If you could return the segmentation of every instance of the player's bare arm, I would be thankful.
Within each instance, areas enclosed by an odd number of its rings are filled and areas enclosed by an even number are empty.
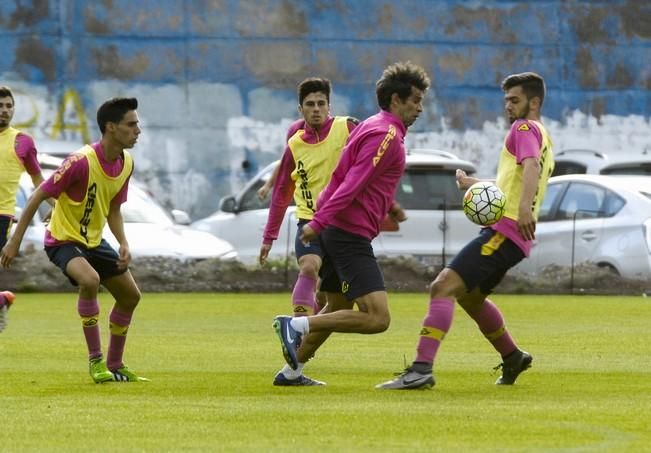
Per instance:
[[[107,218],[107,222],[111,231],[115,237],[119,245],[119,249],[118,251],[119,257],[117,265],[119,269],[124,269],[130,264],[131,260],[129,245],[124,232],[124,223],[119,204],[111,204]]]
[[[519,231],[525,240],[533,240],[535,237],[535,220],[533,214],[533,201],[537,190],[540,171],[540,165],[537,159],[533,158],[528,158],[523,160],[522,164],[523,168],[523,189],[519,207],[518,220]]]
[[[14,233],[2,250],[0,257],[0,262],[4,268],[8,268],[13,260],[17,255],[21,243],[27,228],[41,203],[49,197],[49,195],[38,187],[31,195],[22,213]]]

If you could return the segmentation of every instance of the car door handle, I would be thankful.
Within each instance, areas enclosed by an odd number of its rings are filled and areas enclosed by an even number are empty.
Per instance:
[[[587,232],[582,233],[581,238],[586,241],[591,241],[597,238],[597,236],[594,232],[590,231],[585,231]]]

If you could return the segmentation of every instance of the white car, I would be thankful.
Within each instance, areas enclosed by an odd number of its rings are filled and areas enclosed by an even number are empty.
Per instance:
[[[553,265],[572,267],[582,263],[591,263],[609,269],[623,277],[647,280],[651,274],[651,177],[643,176],[567,175],[551,177],[545,198],[541,207],[535,242],[530,257],[522,261],[515,269],[530,274],[540,273],[546,266]]]
[[[215,258],[226,260],[237,260],[237,252],[230,243],[213,235],[201,232],[176,223],[170,215],[144,190],[132,182],[129,186],[128,198],[121,208],[126,236],[129,242],[132,258],[157,256],[177,259],[184,262]],[[31,249],[42,249],[45,230],[44,219],[50,209],[48,203],[43,203],[26,232],[21,247],[22,252]],[[17,196],[17,217],[20,215],[33,188],[31,179],[23,173]],[[104,238],[117,250],[118,244],[107,225],[104,231]],[[53,171],[44,167],[43,173],[46,178]]]
[[[463,245],[477,234],[479,228],[466,218],[461,208],[463,193],[457,188],[455,176],[456,169],[462,169],[472,175],[476,170],[473,164],[445,151],[417,149],[409,152],[406,159],[406,170],[397,189],[395,198],[405,209],[408,219],[400,224],[400,230],[395,232],[383,232],[372,242],[376,255],[389,257],[410,256],[428,264],[440,265],[445,263],[460,250]],[[256,192],[271,175],[278,162],[274,162],[258,173],[238,194],[225,197],[221,200],[220,210],[191,224],[193,228],[211,233],[227,240],[234,245],[242,262],[249,264],[255,263],[259,255],[263,232],[268,216],[269,197],[263,201],[259,200]],[[296,229],[295,206],[289,206],[278,236],[269,255],[270,259],[283,259],[294,256],[294,244]]]
[[[589,149],[565,149],[555,154],[555,165],[553,176],[557,176],[567,174],[596,174],[619,175],[651,175],[651,156],[646,151],[640,152],[634,152],[620,153],[609,155],[601,151]]]

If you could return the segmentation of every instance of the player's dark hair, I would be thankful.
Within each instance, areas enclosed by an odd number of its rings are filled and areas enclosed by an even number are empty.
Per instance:
[[[506,92],[514,87],[521,86],[523,92],[527,98],[528,101],[534,97],[539,97],[541,108],[544,100],[546,90],[543,77],[533,72],[523,72],[523,73],[508,75],[503,81],[501,85],[502,90]]]
[[[430,80],[427,74],[423,68],[408,61],[406,62],[399,62],[392,64],[385,69],[381,77],[376,83],[376,94],[378,103],[381,109],[385,110],[389,110],[391,101],[391,96],[396,92],[400,99],[404,101],[411,95],[412,86],[424,92],[430,85]]]
[[[298,86],[297,90],[299,101],[299,105],[303,106],[302,105],[305,98],[311,93],[320,92],[324,93],[329,105],[330,101],[331,87],[331,83],[329,79],[316,77],[311,77],[302,81]]]
[[[15,103],[14,97],[10,88],[6,86],[0,86],[0,97],[9,97],[11,98],[13,103]]]
[[[138,106],[138,102],[136,98],[130,98],[116,97],[108,100],[101,105],[97,112],[97,123],[102,134],[104,134],[106,129],[106,125],[109,121],[116,124],[120,122],[128,111],[136,110]]]

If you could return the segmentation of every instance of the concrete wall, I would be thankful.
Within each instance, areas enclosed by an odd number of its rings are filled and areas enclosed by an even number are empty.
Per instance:
[[[220,197],[238,189],[258,168],[281,155],[286,125],[296,118],[295,85],[307,75],[327,76],[335,83],[332,112],[364,118],[376,112],[374,83],[387,63],[409,59],[426,67],[434,82],[427,100],[427,113],[410,130],[408,145],[446,149],[475,162],[483,175],[491,175],[505,130],[499,82],[509,73],[531,70],[541,73],[549,84],[544,114],[557,148],[588,147],[611,153],[651,150],[651,3],[645,0],[584,1],[580,0],[465,1],[413,0],[313,0],[139,0],[7,0],[0,2],[0,39],[4,58],[0,59],[0,82],[12,86],[18,95],[15,123],[33,134],[44,151],[66,152],[99,136],[94,117],[97,106],[109,96],[128,95],[139,97],[139,112],[145,131],[135,150],[137,176],[162,200],[199,218],[215,210]]]

